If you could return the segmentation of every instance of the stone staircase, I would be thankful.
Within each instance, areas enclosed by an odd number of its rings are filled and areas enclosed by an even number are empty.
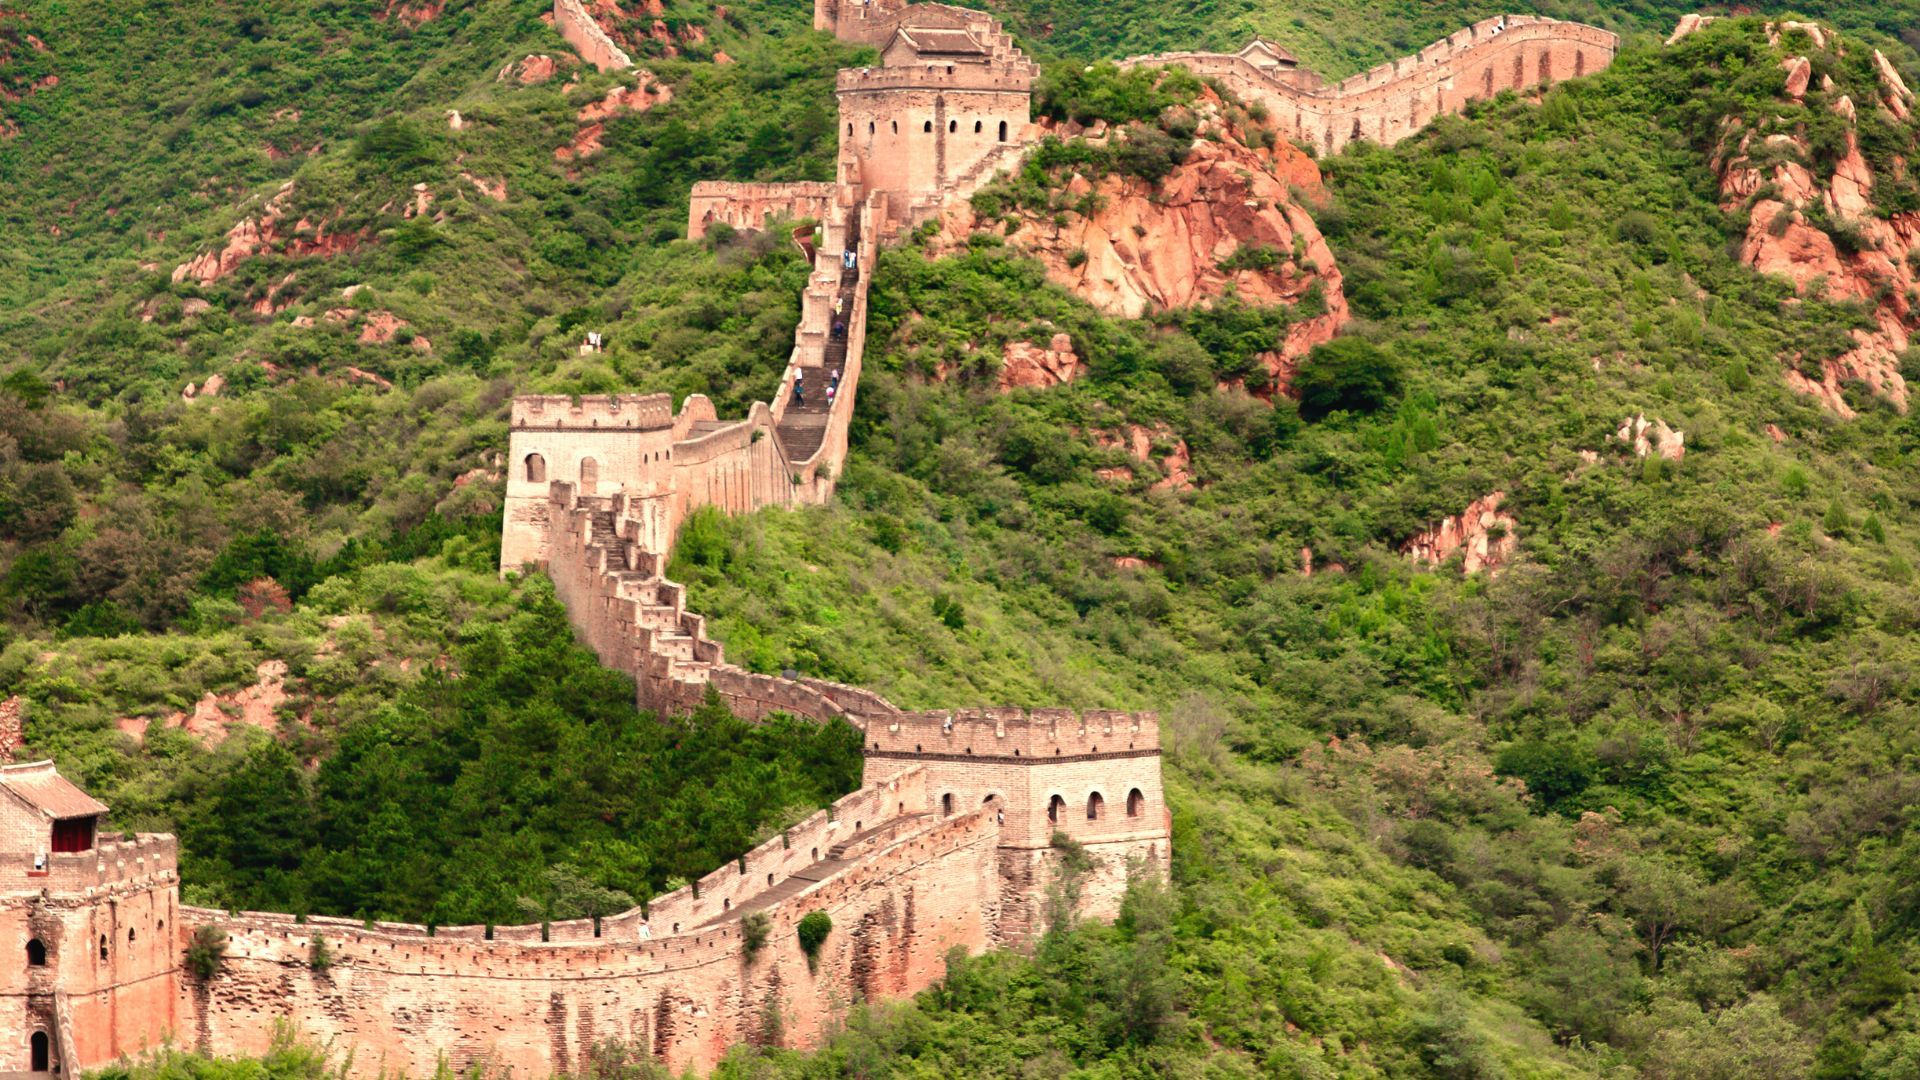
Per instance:
[[[854,311],[861,286],[861,270],[857,267],[842,268],[837,293],[841,313],[831,316],[829,324],[837,322],[846,328],[837,335],[830,332],[819,365],[802,368],[803,393],[788,401],[781,421],[776,428],[781,446],[789,462],[796,464],[809,460],[821,448],[831,421],[831,410],[826,397],[827,386],[843,378],[852,333]],[[844,236],[852,238],[860,237],[861,208],[857,205],[851,209]]]

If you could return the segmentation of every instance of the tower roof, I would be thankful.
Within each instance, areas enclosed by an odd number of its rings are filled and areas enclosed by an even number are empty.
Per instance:
[[[897,32],[897,40],[903,41],[921,56],[945,56],[984,59],[990,56],[991,48],[969,29],[959,28],[916,26],[901,26]]]
[[[15,798],[50,819],[58,820],[105,815],[109,807],[90,796],[59,774],[51,759],[37,762],[0,766],[0,787]]]
[[[1239,51],[1238,55],[1256,63],[1264,59],[1270,62],[1289,65],[1297,65],[1298,61],[1294,55],[1283,47],[1262,38],[1254,38]]]

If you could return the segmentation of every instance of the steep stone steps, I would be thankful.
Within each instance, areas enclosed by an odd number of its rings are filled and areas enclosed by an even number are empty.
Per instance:
[[[831,414],[826,395],[828,385],[838,382],[844,374],[850,342],[852,314],[860,284],[860,270],[856,268],[843,269],[838,294],[841,310],[832,320],[848,327],[846,331],[837,335],[831,334],[823,352],[821,365],[802,368],[803,396],[788,402],[782,421],[777,430],[789,462],[802,462],[812,457],[823,443]]]
[[[605,552],[605,569],[609,572],[623,572],[629,569],[625,543],[619,539],[613,511],[609,509],[590,511],[591,532],[589,544],[591,548]]]

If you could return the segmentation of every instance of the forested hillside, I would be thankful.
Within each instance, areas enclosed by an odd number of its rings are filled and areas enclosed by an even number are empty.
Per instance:
[[[691,523],[672,571],[738,663],[859,683],[909,706],[973,701],[1161,709],[1177,852],[1169,889],[1136,891],[1116,927],[1061,928],[1032,956],[968,960],[917,1002],[866,1011],[818,1054],[741,1050],[730,1075],[1901,1077],[1920,1069],[1914,756],[1920,431],[1886,394],[1840,379],[1834,404],[1788,383],[1821,378],[1898,298],[1764,276],[1749,257],[1755,204],[1785,197],[1770,171],[1752,191],[1726,180],[1734,156],[1763,171],[1789,162],[1828,186],[1854,144],[1881,179],[1868,214],[1908,211],[1913,123],[1883,108],[1875,46],[1914,79],[1900,4],[1815,12],[1845,29],[1837,45],[1729,19],[1664,48],[1677,6],[1542,8],[1630,33],[1614,68],[1532,99],[1504,97],[1389,150],[1362,146],[1321,164],[1325,193],[1300,193],[1338,263],[1355,323],[1273,387],[1257,360],[1299,315],[1238,301],[1122,319],[1063,289],[1005,239],[1015,217],[1087,214],[1073,178],[1147,183],[1184,156],[1199,86],[1163,101],[1084,58],[1272,36],[1334,76],[1407,51],[1496,8],[1012,3],[1005,13],[1049,67],[1043,106],[1136,125],[1158,159],[1062,143],[980,201],[969,236],[920,235],[882,258],[853,455],[833,507]],[[670,6],[667,39],[641,38],[637,73],[601,74],[572,62],[537,1],[34,5],[0,21],[1,217],[0,692],[24,702],[26,742],[115,806],[117,826],[178,831],[191,902],[449,922],[534,919],[606,912],[712,867],[856,782],[858,741],[848,728],[748,727],[712,711],[662,726],[570,639],[547,584],[493,576],[506,402],[515,392],[704,391],[729,410],[776,385],[806,269],[778,231],[679,240],[694,179],[824,179],[833,150],[831,72],[862,54],[811,32],[798,2]],[[1410,558],[1409,541],[1492,495],[1493,572]],[[1065,334],[1086,373],[1065,386],[1001,391],[1006,346]],[[1817,230],[1849,261],[1875,242],[1813,201],[1779,219],[1777,238]],[[269,1061],[275,1075],[318,1075],[317,1058],[292,1050]],[[610,1047],[600,1072],[639,1076],[646,1066]],[[1250,146],[1274,135],[1227,103]],[[1808,57],[1810,84],[1786,93],[1792,56]],[[606,354],[576,354],[586,329],[611,335]]]

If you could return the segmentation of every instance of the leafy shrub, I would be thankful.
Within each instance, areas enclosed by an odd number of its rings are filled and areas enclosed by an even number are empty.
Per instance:
[[[1034,102],[1036,114],[1059,120],[1070,120],[1085,124],[1101,119],[1113,124],[1156,121],[1167,108],[1192,101],[1200,93],[1201,83],[1185,70],[1142,67],[1123,69],[1106,60],[1090,66],[1068,60],[1046,64],[1035,87]]]
[[[743,916],[741,922],[742,947],[744,960],[751,965],[769,940],[771,929],[771,919],[764,911],[754,911]]]
[[[1401,367],[1390,353],[1362,338],[1347,336],[1315,347],[1294,377],[1293,386],[1303,420],[1316,421],[1335,411],[1359,413],[1372,412],[1394,400],[1401,391]]]
[[[331,949],[325,938],[317,933],[311,938],[308,962],[310,969],[318,973],[326,973],[333,964],[333,957]]]
[[[219,973],[224,963],[229,938],[224,930],[208,923],[196,928],[189,941],[184,958],[187,969],[198,979],[203,982],[210,980]]]
[[[832,919],[826,912],[817,910],[809,913],[801,919],[797,926],[797,933],[799,944],[807,958],[810,969],[816,965],[820,950],[832,928]]]

